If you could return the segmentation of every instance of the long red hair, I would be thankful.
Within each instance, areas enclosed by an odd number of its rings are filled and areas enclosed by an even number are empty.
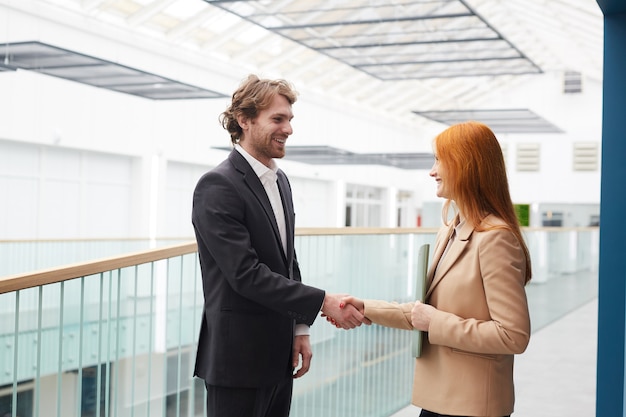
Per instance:
[[[451,189],[456,205],[467,221],[474,225],[477,231],[482,231],[500,227],[508,228],[517,238],[526,256],[526,283],[530,281],[532,275],[529,251],[523,238],[519,224],[510,195],[505,165],[501,147],[494,134],[487,125],[477,122],[471,121],[454,125],[445,130],[436,137],[433,145],[436,156],[448,174],[447,184]],[[506,226],[483,225],[484,218],[491,213],[505,222]],[[446,225],[451,202],[448,198],[443,209],[443,217]]]

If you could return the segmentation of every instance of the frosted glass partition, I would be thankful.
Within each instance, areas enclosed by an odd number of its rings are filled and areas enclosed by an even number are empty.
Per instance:
[[[205,392],[202,381],[192,378],[196,342],[203,303],[200,274],[195,247],[182,254],[91,274],[60,282],[0,294],[0,415],[17,417],[128,416],[204,416]],[[311,329],[314,356],[310,373],[295,381],[292,417],[345,416],[388,416],[409,404],[413,369],[410,347],[410,332],[366,325],[351,331],[336,329],[319,317]],[[403,302],[415,299],[416,254],[421,244],[434,242],[434,233],[395,232],[374,234],[298,235],[295,241],[304,282],[331,292]],[[525,230],[533,257],[560,258],[574,254],[575,268],[594,270],[597,260],[597,228],[573,231]],[[552,261],[547,281],[557,276],[568,277],[573,263]],[[528,293],[533,297],[540,296],[543,287],[540,280]],[[547,314],[562,314],[551,307]]]
[[[533,268],[533,283],[545,283],[548,279],[561,276],[565,274],[573,274],[579,271],[589,271],[596,272],[599,258],[599,229],[595,227],[581,228],[541,228],[525,229],[524,234],[531,256]]]

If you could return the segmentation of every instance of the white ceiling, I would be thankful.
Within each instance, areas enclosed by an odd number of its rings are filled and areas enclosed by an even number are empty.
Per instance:
[[[472,69],[487,64],[476,61],[462,62],[458,54],[463,50],[442,52],[432,48],[419,50],[420,55],[427,51],[431,60],[438,60],[440,72],[426,71],[423,65],[412,65],[403,79],[390,79],[350,63],[361,54],[372,60],[377,50],[370,48],[341,55],[308,47],[318,40],[339,44],[346,39],[357,42],[377,34],[376,43],[396,32],[400,35],[417,27],[408,43],[429,39],[430,33],[443,28],[447,33],[466,29],[470,18],[453,19],[453,15],[469,9],[474,20],[500,37],[498,46],[483,45],[487,54],[503,46],[524,57],[512,66],[503,59],[490,67],[492,71],[508,66],[507,74],[522,66],[535,67],[545,73],[580,72],[583,77],[602,80],[603,17],[595,0],[273,0],[216,2],[200,0],[0,0],[0,4],[17,7],[18,3],[54,7],[134,34],[136,38],[151,43],[164,43],[189,52],[200,58],[198,62],[216,62],[269,76],[286,78],[296,85],[342,102],[346,101],[412,123],[424,123],[426,119],[414,112],[481,109],[493,98],[537,74],[472,76]],[[446,13],[447,20],[404,21],[403,17],[421,14]],[[397,44],[384,53],[392,56],[406,53],[400,44],[408,39],[394,37]],[[340,19],[351,23],[331,27],[319,25],[320,19]],[[301,27],[294,31],[264,29],[308,24],[317,22],[319,26]],[[443,77],[443,73],[460,63],[467,69],[455,75]],[[237,15],[253,17],[257,24]],[[386,74],[397,72],[397,67],[389,69]],[[212,85],[217,92],[231,94]],[[355,24],[367,21],[372,25]]]

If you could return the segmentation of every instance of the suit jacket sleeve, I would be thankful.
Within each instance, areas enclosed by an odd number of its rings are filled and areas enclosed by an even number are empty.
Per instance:
[[[381,300],[364,300],[364,312],[366,317],[376,324],[389,327],[408,330],[412,330],[413,328],[411,321],[411,311],[414,303],[403,303],[389,302]]]

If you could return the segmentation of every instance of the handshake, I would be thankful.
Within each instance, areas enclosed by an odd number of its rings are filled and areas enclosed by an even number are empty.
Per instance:
[[[364,304],[363,300],[344,294],[326,294],[325,296],[321,311],[322,311],[322,317],[325,317],[327,321],[339,328],[347,329],[352,329],[358,327],[363,323],[370,325],[371,321],[364,316]]]
[[[371,325],[372,321],[364,315],[364,300],[345,294],[330,294],[326,293],[322,307],[322,317],[325,317],[327,321],[339,328],[347,329],[353,329],[364,324]],[[428,331],[431,320],[437,309],[429,304],[425,304],[420,301],[396,306],[406,312],[407,322],[405,328],[412,328],[417,330]]]

